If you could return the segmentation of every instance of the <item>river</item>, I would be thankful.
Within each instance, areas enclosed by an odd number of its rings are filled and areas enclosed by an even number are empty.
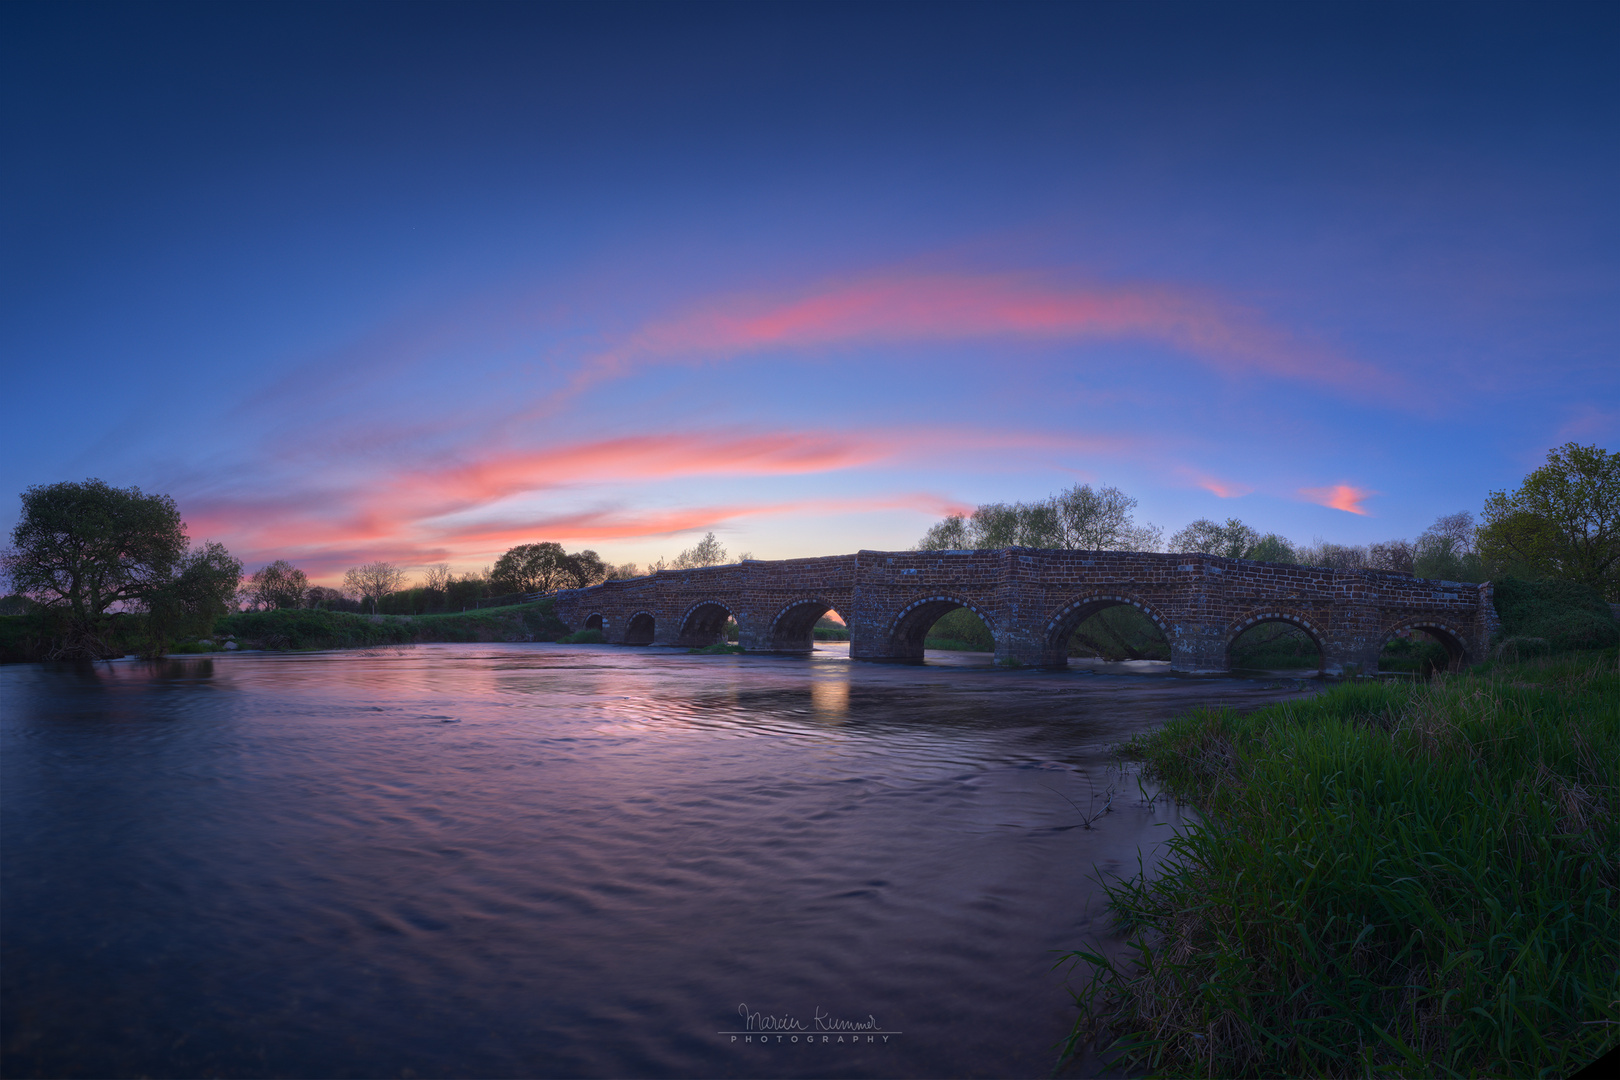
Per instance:
[[[1251,706],[1299,692],[1258,682],[995,670],[981,658],[935,654],[919,667],[849,662],[846,648],[825,642],[811,658],[697,656],[659,648],[489,644],[0,668],[0,1007],[4,1076],[573,1077],[640,1076],[1046,1076],[1075,1013],[1055,956],[1078,945],[1119,949],[1094,878],[1131,871],[1180,820],[1167,800],[1147,801],[1108,747],[1198,703]]]

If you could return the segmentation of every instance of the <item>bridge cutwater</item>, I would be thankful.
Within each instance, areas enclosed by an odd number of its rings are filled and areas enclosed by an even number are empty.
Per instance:
[[[1229,671],[1229,648],[1238,635],[1257,624],[1279,622],[1296,625],[1317,642],[1327,674],[1375,673],[1384,643],[1402,632],[1422,630],[1443,644],[1454,665],[1481,660],[1497,626],[1490,585],[1426,580],[1402,573],[1305,567],[1199,555],[1008,548],[997,550],[880,552],[673,570],[555,594],[556,613],[571,630],[600,629],[608,643],[703,647],[722,640],[728,617],[738,623],[741,645],[752,652],[803,653],[813,649],[813,626],[828,610],[836,610],[850,629],[852,659],[911,660],[922,658],[927,629],[950,610],[966,606],[983,620],[994,638],[997,661],[1044,668],[1067,666],[1069,637],[1082,620],[1117,604],[1136,607],[1158,626],[1169,643],[1173,672],[1213,675]]]

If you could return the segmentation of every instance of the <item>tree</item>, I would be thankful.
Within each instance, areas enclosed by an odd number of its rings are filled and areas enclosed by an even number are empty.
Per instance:
[[[444,562],[427,567],[424,576],[424,587],[432,592],[445,593],[453,576],[450,566]]]
[[[628,562],[609,568],[606,580],[627,580],[643,575],[635,562]]]
[[[355,605],[355,601],[342,590],[321,586],[311,586],[306,593],[306,605],[312,609],[349,610],[349,606]]]
[[[242,576],[242,565],[218,542],[209,542],[190,552],[181,560],[174,575],[163,585],[142,599],[141,604],[146,609],[149,634],[146,655],[161,656],[170,642],[178,638],[211,634],[215,621],[229,611]]]
[[[1474,549],[1475,526],[1472,514],[1465,512],[1440,516],[1414,543],[1410,571],[1419,578],[1473,582],[1485,580],[1483,563]]]
[[[587,549],[567,556],[564,568],[567,585],[574,588],[585,588],[607,579],[611,570],[594,551]]]
[[[1579,582],[1597,590],[1608,602],[1620,602],[1620,456],[1595,446],[1587,447],[1571,442],[1549,451],[1547,463],[1527,476],[1517,492],[1493,491],[1487,498],[1477,534],[1478,550],[1487,566],[1531,578],[1557,578]]]
[[[1163,534],[1156,526],[1135,524],[1132,514],[1137,501],[1111,486],[1094,490],[1088,485],[1077,485],[1048,499],[1029,503],[989,503],[978,506],[971,516],[951,515],[933,525],[918,543],[917,550],[996,549],[1017,546],[1040,548],[1100,550],[1157,550]]]
[[[505,553],[497,560],[491,572],[491,587],[498,593],[527,593],[553,590],[563,586],[571,575],[567,554],[559,543],[542,542],[516,546]]]
[[[261,605],[268,609],[295,608],[302,607],[309,588],[308,575],[285,560],[277,560],[250,575],[248,593],[255,606]]]
[[[1417,554],[1417,545],[1405,539],[1394,539],[1387,541],[1368,545],[1366,563],[1368,568],[1388,572],[1414,573],[1414,564]]]
[[[1112,486],[1094,490],[1088,485],[1076,485],[1051,500],[1060,527],[1058,547],[1085,550],[1119,550],[1152,551],[1159,548],[1163,531],[1152,525],[1137,525],[1132,516],[1138,501]]]
[[[715,535],[711,530],[698,544],[681,552],[671,565],[675,569],[687,569],[705,567],[725,563],[727,559],[726,549],[716,539]]]
[[[15,589],[45,607],[67,609],[77,624],[86,625],[116,604],[141,600],[169,581],[189,544],[175,503],[169,496],[144,494],[137,488],[117,489],[96,478],[81,483],[67,482],[29,488],[22,496],[22,516],[12,532],[13,548],[3,556],[5,570]]]
[[[345,587],[371,603],[373,614],[377,612],[379,603],[383,597],[401,588],[405,582],[405,573],[392,564],[384,561],[379,561],[348,569],[344,581]]]

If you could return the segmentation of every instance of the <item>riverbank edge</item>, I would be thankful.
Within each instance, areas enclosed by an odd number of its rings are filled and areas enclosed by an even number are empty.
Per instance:
[[[1104,884],[1135,958],[1116,961],[1083,949],[1064,957],[1080,977],[1076,1000],[1082,1011],[1062,1054],[1065,1062],[1090,1049],[1132,1075],[1569,1075],[1614,1046],[1620,1013],[1620,709],[1620,654],[1613,649],[1513,663],[1495,663],[1421,684],[1357,682],[1239,716],[1230,710],[1198,709],[1116,749],[1168,794],[1196,808],[1203,821],[1175,837],[1158,872]]]
[[[166,656],[205,655],[237,650],[310,651],[424,643],[530,642],[558,640],[568,635],[568,628],[556,617],[552,600],[544,599],[529,603],[459,612],[403,616],[377,616],[309,609],[291,609],[233,613],[219,618],[208,637],[173,643],[165,651]],[[7,616],[0,620],[0,663],[28,662],[45,658],[37,654],[48,637],[42,628],[33,627],[33,616]],[[137,616],[127,619],[111,619],[107,642],[116,654],[141,653],[146,643]]]

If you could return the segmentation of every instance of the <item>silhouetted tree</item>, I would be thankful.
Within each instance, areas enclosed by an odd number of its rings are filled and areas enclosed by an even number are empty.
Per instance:
[[[916,546],[918,550],[996,549],[1015,546],[1056,549],[1115,550],[1157,550],[1163,531],[1149,524],[1138,525],[1131,516],[1137,501],[1112,487],[1093,489],[1088,485],[1077,485],[1047,499],[1029,503],[988,503],[979,505],[971,516],[951,515],[932,526]]]
[[[406,579],[404,572],[393,564],[383,561],[379,561],[348,569],[345,575],[345,587],[357,594],[365,601],[370,602],[374,615],[382,598],[402,587]]]
[[[285,560],[277,560],[252,574],[249,579],[248,593],[255,605],[271,609],[301,607],[309,587],[307,574]]]
[[[673,569],[687,569],[705,567],[725,563],[727,559],[726,549],[719,542],[711,530],[698,544],[681,552],[671,565]]]
[[[0,563],[15,589],[61,620],[61,638],[51,653],[58,656],[100,656],[110,651],[102,636],[104,615],[115,605],[139,608],[168,603],[167,597],[185,595],[197,581],[228,575],[230,565],[240,568],[219,545],[207,545],[197,553],[188,552],[189,541],[172,497],[145,494],[135,487],[119,490],[98,479],[33,486],[22,494],[22,514],[12,532],[12,548],[0,557]],[[230,592],[234,594],[238,579],[231,579]]]
[[[516,546],[502,555],[496,562],[491,573],[491,585],[497,595],[504,593],[525,593],[554,590],[565,585],[572,576],[567,554],[559,543],[542,542]]]

